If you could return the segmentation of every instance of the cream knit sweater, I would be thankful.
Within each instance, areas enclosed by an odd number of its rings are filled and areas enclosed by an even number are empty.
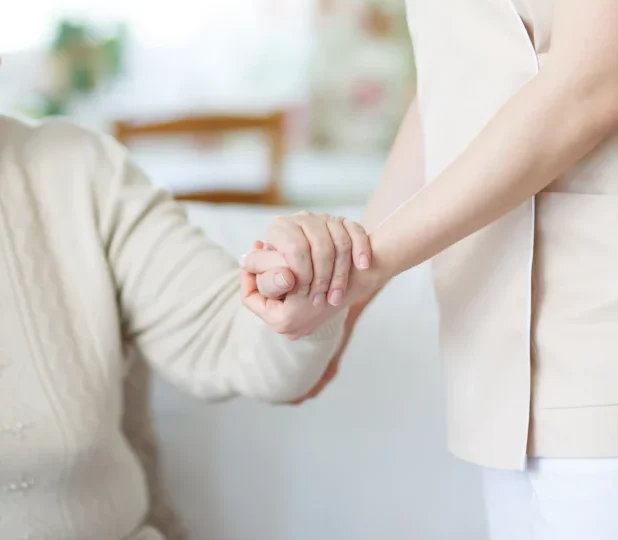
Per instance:
[[[5,540],[155,540],[164,538],[149,507],[151,499],[163,524],[167,510],[156,495],[156,478],[145,473],[144,464],[154,472],[153,443],[145,406],[146,370],[128,360],[131,349],[161,376],[199,398],[214,399],[242,396],[277,402],[297,397],[314,385],[337,346],[342,330],[341,316],[310,338],[292,342],[276,334],[242,306],[239,291],[239,272],[235,261],[188,223],[183,210],[165,192],[153,188],[117,143],[57,119],[34,127],[0,115],[0,539]]]

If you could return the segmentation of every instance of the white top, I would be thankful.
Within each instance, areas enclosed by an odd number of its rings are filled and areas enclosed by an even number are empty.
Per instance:
[[[285,401],[300,396],[317,381],[338,344],[342,326],[342,316],[311,337],[294,343],[275,333],[242,306],[239,291],[239,271],[235,261],[188,223],[185,213],[165,192],[153,188],[112,139],[101,137],[59,120],[34,127],[0,116],[0,539],[7,540],[147,540],[163,538],[150,523],[147,480],[138,455],[147,461],[153,450],[144,397],[147,389],[144,364],[128,362],[130,349],[138,351],[145,362],[168,380],[199,398],[221,399],[239,395],[272,401]],[[166,512],[155,496],[156,511]]]
[[[523,469],[528,457],[597,458],[618,457],[618,342],[615,331],[618,318],[618,235],[618,133],[607,140],[535,196],[496,221],[450,247],[431,261],[440,318],[440,348],[445,363],[449,448],[459,457],[490,468]],[[499,111],[542,71],[552,42],[553,0],[409,0],[411,34],[414,40],[419,110],[422,119],[425,177],[430,183],[461,156]],[[498,158],[487,156],[489,166]]]

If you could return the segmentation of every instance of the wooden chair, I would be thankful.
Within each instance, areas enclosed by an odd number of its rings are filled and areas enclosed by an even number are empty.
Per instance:
[[[118,121],[114,123],[114,133],[117,140],[127,146],[137,137],[167,137],[185,135],[217,135],[235,132],[257,131],[263,133],[269,141],[269,178],[265,188],[258,191],[216,190],[176,193],[175,198],[180,201],[268,205],[280,205],[284,203],[280,187],[281,176],[284,153],[284,112],[276,112],[272,114],[261,116],[242,115],[234,116],[217,115],[190,116],[162,122],[142,122]]]

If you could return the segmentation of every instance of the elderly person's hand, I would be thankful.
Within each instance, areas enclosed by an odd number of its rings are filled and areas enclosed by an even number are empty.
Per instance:
[[[275,250],[283,256],[281,263],[292,270],[295,276],[296,293],[309,298],[313,306],[320,307],[328,303],[332,306],[341,306],[347,288],[350,272],[353,267],[362,270],[369,269],[371,261],[371,248],[368,235],[360,224],[347,219],[304,211],[297,214],[277,217],[267,231],[264,239],[266,250],[255,250],[241,260],[241,265],[248,271],[257,275],[258,290],[266,297],[272,297],[271,273],[262,274],[273,268],[273,257],[269,250]],[[285,278],[291,277],[286,273]]]
[[[283,255],[274,249],[266,250],[262,242],[255,242],[250,257],[252,271],[249,275],[245,270],[243,280],[243,288],[249,283],[252,291],[259,291],[259,294],[265,299],[280,299],[285,297],[289,293],[294,290],[296,283],[296,278]],[[245,260],[247,256],[243,256],[240,263],[243,268],[245,265]],[[259,256],[254,256],[253,253],[260,252]]]
[[[371,270],[371,248],[368,236],[361,225],[348,220],[303,212],[292,216],[277,218],[266,234],[266,244],[257,243],[255,249],[243,257],[241,264],[244,270],[243,289],[245,305],[279,332],[296,339],[315,332],[321,324],[360,298],[370,294],[380,286],[379,279]],[[294,279],[294,288],[291,294],[273,294],[272,278],[274,249],[281,255],[281,275],[290,285],[290,279]],[[293,277],[283,271],[285,264],[292,273]]]

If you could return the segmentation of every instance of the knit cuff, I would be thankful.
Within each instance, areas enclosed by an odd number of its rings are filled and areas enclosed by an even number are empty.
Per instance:
[[[345,309],[323,324],[317,331],[310,335],[303,338],[302,339],[314,342],[321,342],[339,340],[343,335],[345,323],[348,313],[348,309]]]

